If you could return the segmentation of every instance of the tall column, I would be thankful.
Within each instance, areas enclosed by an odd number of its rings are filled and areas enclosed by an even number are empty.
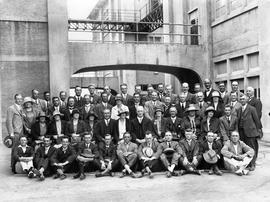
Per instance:
[[[270,104],[269,100],[270,94],[270,81],[269,77],[270,73],[270,59],[269,61],[270,55],[270,26],[269,28],[270,20],[270,15],[269,11],[270,9],[270,0],[262,0],[264,1],[259,1],[258,11],[259,35],[259,65],[261,69],[260,78],[260,84],[261,100],[263,105],[262,116],[262,121],[264,134],[264,139],[270,141],[270,136],[269,138],[270,130],[270,118],[268,114],[270,111]]]
[[[67,0],[47,0],[48,12],[48,27],[49,49],[49,54],[50,90],[52,96],[57,96],[60,91],[63,90],[67,91],[69,94],[71,72],[70,72],[68,52],[68,21],[67,4]]]

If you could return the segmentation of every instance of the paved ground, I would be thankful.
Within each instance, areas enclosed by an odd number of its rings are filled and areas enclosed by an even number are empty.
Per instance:
[[[0,176],[1,181],[0,186],[0,201],[18,201],[22,202],[41,201],[81,201],[140,201],[153,201],[157,202],[162,201],[238,201],[270,201],[270,197],[269,193],[270,187],[270,144],[260,143],[261,149],[258,161],[258,165],[256,170],[248,175],[240,177],[226,172],[223,176],[209,176],[206,172],[202,176],[188,175],[167,179],[163,173],[157,173],[154,179],[151,180],[147,178],[135,179],[128,177],[120,179],[116,176],[114,178],[106,177],[97,179],[90,173],[84,181],[74,180],[70,177],[63,181],[50,179],[46,179],[43,183],[34,179],[29,179],[22,175],[12,175],[9,170],[9,156],[10,150],[0,145]]]

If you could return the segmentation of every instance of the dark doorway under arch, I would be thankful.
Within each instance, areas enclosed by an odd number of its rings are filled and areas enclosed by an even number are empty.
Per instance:
[[[86,67],[74,72],[74,74],[92,71],[96,71],[115,70],[138,70],[149,71],[167,73],[176,76],[181,83],[185,82],[189,83],[191,92],[192,92],[194,88],[194,84],[198,83],[202,84],[202,81],[198,73],[190,69],[178,67],[170,66],[159,65],[139,64],[120,64],[118,65],[110,65],[102,66]]]

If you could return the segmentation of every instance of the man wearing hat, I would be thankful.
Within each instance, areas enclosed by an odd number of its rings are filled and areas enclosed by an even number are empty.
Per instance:
[[[79,171],[73,178],[75,179],[80,178],[80,180],[82,180],[86,178],[85,173],[85,169],[93,170],[100,169],[99,156],[98,148],[97,145],[96,145],[91,142],[92,138],[92,136],[90,133],[86,133],[84,136],[83,140],[85,140],[83,142],[79,143],[78,148],[78,154],[76,159],[79,165]]]
[[[66,178],[67,177],[64,173],[72,171],[72,166],[74,161],[76,157],[76,153],[74,149],[69,143],[69,137],[65,136],[64,136],[62,137],[61,138],[61,147],[56,150],[51,158],[51,163],[53,167],[54,171],[56,174],[54,177],[54,179],[59,178],[62,180]]]
[[[85,121],[86,131],[91,133],[93,136],[94,130],[94,129],[96,126],[98,119],[97,121],[97,116],[94,111],[90,111],[89,113],[88,111],[88,115]]]
[[[200,149],[199,153],[204,157],[202,159],[204,160],[203,165],[208,168],[210,168],[209,173],[209,175],[211,175],[215,173],[217,175],[222,175],[222,173],[219,169],[218,166],[218,162],[221,158],[220,153],[222,146],[220,142],[218,141],[214,141],[215,137],[215,134],[212,132],[208,132],[206,138],[206,140],[200,145]]]
[[[115,120],[118,120],[119,118],[118,113],[120,110],[123,111],[129,111],[128,107],[127,106],[123,104],[123,97],[119,94],[118,93],[115,97],[116,104],[113,108],[112,106],[111,113],[111,118]]]
[[[154,118],[155,117],[153,121],[152,121],[154,126],[155,138],[159,141],[157,142],[162,142],[165,140],[163,139],[165,134],[166,120],[163,116],[163,109],[161,108],[156,108],[155,110],[155,114]]]
[[[21,105],[23,101],[23,98],[21,94],[15,94],[14,99],[14,104],[8,107],[7,111],[6,122],[6,126],[9,137],[8,135],[4,140],[5,145],[8,144],[10,148],[11,147],[12,147],[11,158],[11,167],[13,172],[15,172],[15,166],[13,156],[14,148],[19,145],[19,139],[23,134],[23,122],[22,107]]]
[[[96,114],[98,118],[98,120],[100,120],[104,119],[103,113],[104,109],[109,109],[111,112],[112,107],[108,102],[108,96],[106,92],[103,92],[101,95],[102,102],[97,104],[94,108],[93,110]]]
[[[221,96],[220,98],[220,93],[218,91],[214,91],[212,92],[212,96],[211,100],[212,98],[211,106],[213,106],[215,110],[214,115],[214,117],[219,118],[224,115],[224,106]]]
[[[182,126],[183,130],[190,129],[192,130],[193,135],[192,135],[195,140],[196,138],[200,136],[201,128],[201,119],[200,117],[196,115],[196,113],[198,110],[197,106],[198,105],[190,104],[186,111],[185,110],[186,115],[182,120]]]
[[[66,126],[66,122],[63,120],[61,120],[61,116],[62,114],[58,111],[54,111],[52,117],[53,120],[52,121],[49,126],[48,131],[48,133],[51,137],[52,135],[52,143],[55,144],[60,144],[61,142],[61,137],[64,136]]]
[[[123,134],[126,132],[131,130],[131,125],[130,121],[127,117],[128,115],[128,111],[126,110],[120,110],[118,114],[119,118],[120,117],[116,122],[116,132],[117,142],[121,141],[122,139],[123,141]]]
[[[214,117],[214,114],[215,110],[213,106],[210,106],[206,108],[205,113],[205,118],[202,120],[201,125],[201,134],[199,138],[198,137],[199,142],[200,142],[204,141],[206,136],[208,132],[210,132],[214,133],[215,139],[215,140],[219,140],[221,136],[220,133],[220,122],[218,118]]]
[[[161,155],[160,156],[160,159],[162,162],[167,171],[166,174],[167,177],[175,176],[179,175],[174,171],[175,168],[178,164],[179,159],[183,154],[183,152],[181,148],[178,143],[179,142],[173,141],[172,142],[173,137],[172,133],[169,131],[168,130],[165,134],[165,141],[159,144],[158,149],[157,156]]]
[[[148,173],[149,178],[153,178],[153,174],[152,173],[153,169],[155,169],[158,164],[159,160],[159,153],[157,152],[159,144],[157,141],[154,141],[151,131],[146,131],[145,138],[145,142],[141,143],[138,149],[138,157],[140,161],[140,167],[143,168],[142,171],[142,177],[146,171],[147,175]]]
[[[157,92],[153,91],[155,92],[152,92],[151,96],[151,100],[150,100],[146,102],[145,103],[144,107],[145,113],[145,117],[151,120],[155,119],[154,118],[155,110],[157,108],[163,108],[163,104],[162,102],[158,100],[158,96]]]
[[[183,165],[186,170],[181,174],[194,173],[200,175],[201,175],[201,173],[197,168],[201,160],[201,156],[199,154],[199,143],[192,137],[193,135],[193,131],[191,128],[187,128],[185,131],[185,139],[181,140],[179,144],[183,152],[183,155],[180,159],[181,164]]]
[[[49,118],[48,118],[44,112],[41,112],[37,118],[37,122],[32,125],[31,130],[32,145],[36,150],[36,148],[34,147],[39,146],[43,143],[44,136],[47,135],[48,131]]]
[[[250,147],[240,140],[239,134],[236,130],[231,133],[230,141],[226,142],[221,150],[221,153],[224,157],[224,162],[225,168],[236,174],[240,176],[245,175],[247,175],[249,171],[246,169],[248,165],[251,161],[254,155],[254,150]]]
[[[124,141],[119,143],[117,147],[117,155],[120,162],[123,168],[120,178],[124,177],[127,173],[133,178],[135,178],[137,177],[133,170],[132,169],[136,170],[137,154],[138,147],[136,143],[131,142],[131,135],[129,132],[125,132],[124,135]]]
[[[173,136],[173,140],[179,140],[183,138],[183,133],[182,123],[182,119],[176,116],[177,115],[177,111],[176,107],[172,106],[170,109],[170,116],[171,117],[167,118],[165,126],[165,131],[169,131],[171,132]]]
[[[45,135],[43,141],[44,143],[45,144],[40,147],[37,150],[35,154],[34,161],[35,166],[37,169],[38,170],[37,175],[41,181],[45,179],[45,176],[49,176],[51,175],[53,171],[51,165],[51,159],[53,155],[56,150],[56,148],[52,146],[52,143],[51,136]]]
[[[85,131],[86,131],[85,122],[81,120],[79,120],[80,113],[78,109],[74,109],[72,112],[72,116],[73,118],[68,122],[67,123],[65,133],[65,135],[71,138],[71,143],[74,144],[75,144],[81,141],[81,138]]]

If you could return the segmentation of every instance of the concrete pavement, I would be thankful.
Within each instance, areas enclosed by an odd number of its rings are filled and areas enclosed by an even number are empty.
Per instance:
[[[119,201],[168,201],[248,201],[270,201],[270,197],[269,193],[270,187],[270,144],[262,143],[261,141],[257,168],[247,176],[240,177],[226,172],[223,176],[210,176],[204,172],[202,176],[188,175],[178,177],[166,178],[163,173],[157,173],[152,181],[146,177],[138,179],[134,179],[127,177],[121,179],[116,176],[114,177],[95,178],[93,174],[88,174],[86,180],[82,181],[72,179],[72,175],[68,175],[67,179],[63,181],[56,179],[49,178],[42,182],[33,179],[29,179],[23,175],[12,175],[9,169],[9,158],[10,150],[0,145],[0,176],[1,181],[0,186],[0,201],[25,201],[29,202],[34,201],[63,201],[67,202],[72,201]]]

